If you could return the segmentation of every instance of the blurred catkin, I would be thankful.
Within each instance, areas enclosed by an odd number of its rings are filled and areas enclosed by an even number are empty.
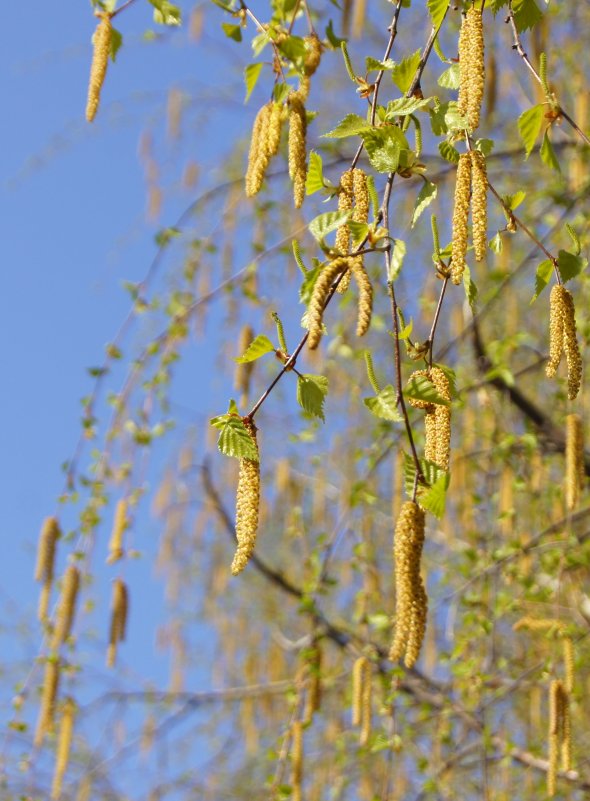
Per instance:
[[[113,583],[111,609],[111,617],[109,639],[109,643],[107,653],[107,667],[114,667],[116,659],[117,647],[118,643],[125,640],[128,614],[128,591],[126,585],[122,579],[116,579]]]
[[[582,420],[578,414],[571,414],[566,416],[566,439],[565,462],[565,498],[567,511],[572,511],[577,506],[584,479],[584,450]]]
[[[47,619],[49,598],[54,575],[56,544],[61,534],[57,517],[47,517],[44,522],[39,536],[35,574],[35,580],[43,583],[38,610],[38,617],[41,622]]]
[[[259,461],[246,458],[241,458],[236,499],[236,528],[237,548],[231,566],[231,575],[236,575],[244,569],[254,549],[258,527],[260,499],[260,466]],[[258,452],[255,427],[253,423],[244,421],[246,427]]]
[[[112,564],[121,559],[124,553],[123,546],[123,536],[129,524],[128,515],[128,504],[125,498],[118,500],[115,511],[113,527],[109,544],[109,553],[107,559],[107,564]]]
[[[93,56],[91,66],[86,111],[86,118],[88,122],[92,122],[96,115],[100,100],[100,95],[107,71],[108,61],[111,46],[112,34],[111,16],[107,13],[102,13],[93,37]]]
[[[34,740],[35,747],[39,747],[42,744],[45,734],[53,731],[54,726],[55,708],[58,690],[60,674],[60,665],[57,658],[48,658],[45,664],[44,679],[42,689],[39,715]]]
[[[254,368],[255,362],[237,363],[234,376],[234,386],[237,391],[241,393],[241,406],[247,405],[249,395],[251,375]],[[238,345],[238,355],[241,357],[255,338],[254,332],[250,325],[246,324],[241,328]]]
[[[362,704],[363,692],[363,687],[366,665],[368,661],[366,657],[360,656],[354,662],[352,673],[352,725],[356,727],[361,725],[363,708]]]
[[[465,266],[465,260],[467,249],[469,208],[472,165],[472,161],[469,153],[464,153],[460,156],[457,168],[452,225],[452,244],[451,277],[452,282],[457,285],[461,282]]]
[[[292,725],[291,736],[292,734],[291,755],[291,781],[292,791],[291,798],[295,801],[301,801],[302,797],[303,757],[303,725],[301,720],[295,720]]]
[[[76,705],[71,697],[66,697],[63,703],[59,731],[56,758],[56,762],[53,780],[51,796],[52,801],[58,801],[61,797],[63,780],[68,764],[70,755],[73,733],[74,722],[76,711]]]
[[[63,581],[60,600],[57,612],[57,617],[52,640],[52,649],[57,650],[64,644],[70,634],[74,619],[76,603],[80,584],[80,577],[79,570],[71,564],[66,570]]]

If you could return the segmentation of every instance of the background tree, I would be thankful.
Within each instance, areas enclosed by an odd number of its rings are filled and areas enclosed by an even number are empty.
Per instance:
[[[531,0],[449,4],[448,0],[335,6],[296,0],[251,6],[219,1],[185,10],[184,23],[196,38],[215,37],[222,56],[206,76],[207,91],[221,96],[228,155],[216,170],[203,157],[200,183],[187,209],[157,234],[154,258],[143,278],[128,284],[130,312],[109,345],[85,398],[81,437],[65,467],[65,484],[56,510],[46,510],[36,571],[42,595],[37,654],[21,674],[4,746],[4,788],[8,798],[166,799],[268,797],[361,799],[585,797],[589,790],[587,713],[588,544],[583,429],[585,395],[580,385],[587,333],[587,55],[580,32],[588,28],[590,11],[572,1],[541,7]],[[133,2],[99,3],[87,116],[99,119],[122,64],[105,66],[105,56],[125,53],[126,25],[147,9]],[[168,683],[154,681],[146,651],[133,651],[150,637],[154,566],[164,587],[158,644],[171,652]],[[174,139],[193,110],[189,93],[170,90],[166,118],[151,125]],[[153,216],[163,199],[157,176],[161,154],[145,135],[141,144]],[[154,18],[172,48],[182,9],[153,0]],[[238,112],[237,79],[243,70],[248,106]],[[185,181],[192,187],[196,166],[183,162]]]

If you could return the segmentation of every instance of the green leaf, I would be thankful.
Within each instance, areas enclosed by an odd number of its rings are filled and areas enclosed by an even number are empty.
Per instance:
[[[468,266],[465,265],[463,276],[463,283],[467,300],[472,311],[475,312],[475,303],[478,293],[477,287],[471,276],[471,272]]]
[[[535,288],[535,292],[530,302],[531,305],[538,297],[548,284],[553,270],[553,264],[551,260],[547,259],[542,262],[538,267],[536,273]]]
[[[503,244],[502,238],[500,232],[497,232],[495,236],[489,241],[488,246],[494,253],[498,254],[502,252]]]
[[[544,133],[543,142],[540,151],[540,156],[544,164],[555,171],[560,172],[560,166],[548,134],[548,129]]]
[[[351,113],[347,115],[341,121],[332,131],[323,135],[326,138],[344,138],[358,135],[365,131],[373,129],[371,124],[365,119],[356,114]]]
[[[424,107],[430,103],[433,98],[421,98],[409,97],[411,98],[402,97],[389,102],[387,106],[385,119],[392,122],[398,116],[407,116]]]
[[[386,71],[391,70],[396,66],[394,60],[390,58],[385,61],[380,61],[370,56],[366,56],[366,71],[368,72],[372,70],[382,70]]]
[[[393,81],[402,93],[406,93],[410,87],[421,59],[421,51],[417,50],[412,54],[406,57],[392,68],[392,77]]]
[[[334,33],[332,20],[330,20],[326,28],[326,37],[330,43],[333,48],[339,49],[342,42],[346,42],[346,38],[340,38]]]
[[[515,0],[513,4],[514,12],[514,20],[519,33],[534,27],[542,18],[542,13],[536,4],[535,0]]]
[[[448,133],[447,125],[445,120],[450,102],[441,104],[433,109],[429,109],[431,126],[433,134],[436,136],[442,136]]]
[[[122,45],[123,41],[123,37],[121,33],[116,29],[112,26],[111,31],[110,49],[109,54],[112,61],[115,62],[117,54]]]
[[[267,353],[276,351],[274,344],[265,336],[261,334],[256,337],[250,344],[242,356],[234,358],[234,361],[240,364],[251,362],[256,360]]]
[[[494,140],[487,138],[482,138],[477,140],[474,147],[486,157],[488,157],[492,153],[494,146]]]
[[[436,389],[433,383],[424,375],[413,376],[407,384],[404,390],[404,396],[409,399],[420,400],[432,404],[449,406],[450,402],[441,396]]]
[[[437,185],[427,180],[425,180],[416,200],[411,222],[412,229],[423,212],[433,201],[436,198],[438,190]]]
[[[444,118],[445,125],[448,131],[462,131],[469,127],[466,117],[462,116],[459,111],[457,101],[450,101],[447,106]]]
[[[451,143],[445,140],[440,142],[438,146],[439,151],[442,157],[449,162],[454,164],[458,164],[460,156],[459,152],[456,149]]]
[[[273,98],[276,103],[280,105],[284,102],[289,94],[292,90],[289,84],[286,84],[281,82],[276,84],[273,90]]]
[[[323,174],[323,164],[321,156],[314,151],[311,151],[309,155],[309,165],[306,180],[306,194],[311,195],[318,191],[324,189],[325,185]]]
[[[402,267],[407,248],[405,242],[400,239],[395,239],[391,252],[388,276],[388,282],[393,283],[398,277]]]
[[[366,130],[361,134],[370,163],[376,171],[386,173],[395,172],[399,165],[401,150],[409,148],[406,138],[397,126],[389,126],[380,129]]]
[[[230,38],[237,42],[242,42],[242,33],[241,26],[238,24],[222,23],[221,27],[228,38]]]
[[[182,21],[182,17],[180,8],[167,0],[148,0],[154,8],[153,17],[155,23],[171,26],[179,26]]]
[[[433,462],[425,459],[419,459],[419,462],[422,474],[428,486],[419,485],[418,495],[432,487],[442,478],[447,478],[448,485],[448,473]],[[414,461],[412,457],[408,454],[404,453],[404,483],[406,493],[411,497],[414,487],[416,472]]]
[[[503,195],[502,199],[504,203],[509,209],[513,211],[520,206],[526,197],[526,191],[520,190],[515,193],[511,195]]]
[[[321,270],[320,266],[316,266],[315,268],[308,271],[304,277],[302,284],[299,291],[299,301],[308,306],[315,283]]]
[[[450,0],[428,0],[427,7],[431,17],[434,29],[438,29],[444,18],[450,3]]]
[[[218,448],[220,452],[227,456],[238,458],[246,458],[258,462],[259,460],[258,450],[253,440],[240,417],[232,413],[211,419],[211,424],[220,429],[218,441]]]
[[[453,90],[459,89],[459,64],[454,64],[443,72],[439,77],[437,82],[441,87]]]
[[[244,76],[246,91],[245,102],[247,102],[252,92],[256,85],[262,69],[264,65],[262,62],[247,65],[244,70]]]
[[[518,127],[519,133],[525,147],[527,160],[534,147],[542,126],[544,117],[545,110],[543,104],[538,104],[521,114],[518,119]]]
[[[567,222],[565,225],[566,230],[570,237],[574,248],[574,255],[579,256],[581,249],[581,245],[579,237],[577,233],[573,227]]]
[[[324,411],[324,402],[328,392],[328,380],[325,376],[308,374],[305,374],[298,377],[297,388],[297,401],[306,413],[319,418],[323,421],[325,420]]]
[[[587,259],[564,250],[559,250],[558,257],[558,266],[564,284],[576,276],[587,267],[588,263]]]
[[[401,422],[403,418],[397,407],[396,400],[396,392],[390,384],[385,387],[375,396],[362,399],[365,405],[372,414],[378,418],[396,422]]]
[[[441,519],[444,515],[446,502],[446,496],[450,480],[450,475],[444,471],[429,488],[418,487],[417,498],[420,505],[427,511],[434,515],[437,519]]]
[[[364,240],[368,233],[369,227],[367,223],[362,223],[348,220],[347,225],[352,235],[353,241],[353,245],[356,247]]]
[[[321,214],[316,217],[309,223],[308,228],[310,232],[318,242],[322,241],[327,235],[341,226],[347,223],[351,213],[350,211],[335,211]]]

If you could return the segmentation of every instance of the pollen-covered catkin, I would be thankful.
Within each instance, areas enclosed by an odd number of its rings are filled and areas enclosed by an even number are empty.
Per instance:
[[[364,671],[362,687],[361,704],[361,729],[359,739],[359,744],[364,747],[368,742],[371,734],[372,724],[372,663],[367,659],[364,667]]]
[[[128,504],[126,499],[120,499],[116,506],[113,527],[109,544],[109,553],[107,559],[107,564],[112,564],[121,559],[124,553],[123,548],[123,536],[129,524],[128,515]]]
[[[304,38],[304,44],[306,49],[306,53],[304,59],[304,71],[306,76],[309,77],[315,73],[320,63],[322,54],[322,46],[319,38],[316,34],[312,34]]]
[[[236,528],[237,548],[231,566],[231,575],[238,575],[245,567],[254,549],[258,527],[260,496],[260,465],[258,460],[242,458],[240,464],[236,501]],[[256,429],[252,422],[243,421],[257,450]]]
[[[55,708],[60,676],[60,666],[59,661],[55,658],[50,658],[46,660],[39,715],[34,740],[35,747],[39,747],[42,744],[45,734],[52,731],[54,727]]]
[[[550,295],[549,343],[549,358],[546,367],[546,375],[550,378],[555,376],[560,363],[563,352],[564,334],[564,296],[565,288],[559,284],[555,284],[552,288]]]
[[[76,705],[71,697],[66,697],[63,702],[58,739],[55,770],[53,780],[51,797],[52,801],[58,801],[61,796],[63,779],[68,765],[71,748],[76,710]]]
[[[472,6],[466,14],[469,21],[467,48],[468,55],[467,66],[467,116],[469,127],[473,131],[479,126],[481,109],[484,94],[485,76],[485,64],[484,41],[482,11]]]
[[[37,558],[35,572],[35,580],[43,583],[39,604],[38,613],[39,620],[43,621],[47,618],[49,599],[54,573],[56,544],[61,534],[57,517],[47,517],[43,524],[38,541]]]
[[[368,660],[363,656],[359,656],[354,663],[352,673],[352,725],[357,726],[361,725],[363,708],[362,704],[363,694],[363,687],[365,672],[365,667]]]
[[[104,13],[99,15],[100,19],[93,37],[93,55],[90,74],[86,111],[86,118],[88,122],[92,122],[96,115],[100,100],[100,96],[107,70],[112,38],[112,27],[110,14]]]
[[[561,727],[562,731],[561,750],[561,769],[566,772],[570,770],[572,765],[571,721],[570,702],[569,696],[562,683],[561,694],[561,714],[562,720]]]
[[[309,303],[307,317],[309,334],[307,343],[310,350],[317,349],[322,336],[323,318],[324,307],[333,284],[340,274],[349,268],[351,261],[350,257],[339,257],[329,262],[323,269],[316,280]]]
[[[263,142],[267,136],[270,119],[270,108],[268,103],[260,108],[255,118],[252,130],[251,137],[247,169],[245,179],[245,192],[248,197],[253,197],[260,190],[264,177],[264,168],[261,163],[261,153],[263,149]]]
[[[469,84],[469,40],[471,33],[471,26],[472,18],[468,15],[463,15],[459,37],[458,46],[459,68],[459,81],[458,110],[462,116],[467,116]]]
[[[396,525],[394,539],[394,553],[396,588],[396,614],[394,638],[389,655],[390,661],[398,661],[405,653],[405,665],[412,668],[418,658],[425,631],[427,597],[422,581],[420,570],[421,555],[424,542],[425,513],[414,501],[407,501],[402,506]]]
[[[488,183],[485,156],[480,152],[472,149],[471,153],[472,165],[472,196],[471,201],[472,223],[472,234],[476,261],[481,261],[485,256],[487,245],[487,197]]]
[[[465,266],[465,260],[467,249],[469,209],[472,163],[469,153],[462,153],[457,166],[456,181],[452,222],[452,244],[451,277],[452,282],[457,285],[461,282]]]
[[[573,691],[574,682],[575,662],[574,644],[571,637],[564,635],[563,640],[564,679],[564,685],[566,693],[571,694]]]
[[[369,329],[372,315],[373,301],[373,291],[370,279],[362,263],[357,257],[353,257],[351,271],[354,276],[358,286],[359,292],[358,313],[357,320],[356,335],[360,337],[364,335]]]
[[[565,462],[565,498],[567,511],[572,511],[577,506],[584,478],[584,466],[583,433],[581,416],[575,414],[571,414],[566,417],[566,439]]]
[[[444,470],[449,470],[450,452],[451,428],[451,410],[450,405],[434,404],[434,422],[436,442],[435,449],[435,457],[432,461]],[[436,389],[439,395],[443,398],[450,404],[450,388],[448,379],[445,373],[439,367],[433,366],[429,372],[429,377]]]
[[[577,338],[574,301],[572,293],[564,288],[563,301],[563,323],[564,327],[563,340],[564,351],[566,358],[568,374],[568,396],[569,400],[574,400],[577,396],[580,390],[582,371],[582,360],[579,349]]]
[[[69,565],[66,571],[63,580],[60,601],[57,613],[57,617],[52,640],[52,649],[57,651],[70,635],[75,613],[76,602],[80,583],[80,576],[79,571],[75,566]]]
[[[353,190],[353,170],[349,169],[343,173],[340,179],[340,184],[338,196],[338,212],[347,212],[352,210],[354,197]],[[346,255],[349,253],[351,244],[351,235],[347,223],[337,229],[335,244],[335,249],[342,255]],[[344,293],[348,288],[351,276],[350,269],[345,275],[339,283],[337,290],[340,293]]]
[[[117,644],[125,639],[128,613],[128,593],[126,585],[122,579],[116,579],[113,583],[109,640],[107,655],[107,666],[112,668],[115,664],[117,648]]]
[[[294,92],[288,98],[289,111],[288,161],[289,167],[289,175],[293,183],[294,206],[299,209],[304,201],[307,169],[306,160],[306,140],[307,118],[304,104],[298,93]]]

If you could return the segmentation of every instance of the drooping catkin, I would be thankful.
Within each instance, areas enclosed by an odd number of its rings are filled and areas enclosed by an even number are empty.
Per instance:
[[[238,575],[245,567],[254,549],[258,528],[260,497],[260,466],[259,461],[246,458],[241,458],[240,465],[236,501],[236,528],[237,548],[231,566],[231,575]],[[246,427],[258,452],[256,436],[256,428],[252,422],[244,421]]]
[[[367,745],[371,734],[372,724],[372,663],[367,659],[364,666],[363,676],[361,702],[361,729],[359,739],[359,744],[363,746]]]
[[[297,720],[293,722],[291,732],[292,739],[291,750],[291,786],[292,790],[291,797],[294,801],[301,801],[302,795],[303,761],[303,726],[302,721]]]
[[[467,115],[469,85],[469,39],[471,34],[470,30],[472,19],[469,15],[463,15],[459,37],[458,46],[459,68],[459,81],[458,110],[463,117]]]
[[[561,681],[557,680],[552,680],[549,689],[549,714],[548,737],[548,759],[547,784],[547,793],[549,797],[554,797],[556,786],[556,777],[558,761],[560,741],[560,705],[561,701],[560,696],[560,691]]]
[[[111,615],[109,639],[109,643],[107,651],[107,667],[114,667],[116,659],[117,649],[118,643],[125,640],[128,614],[128,591],[125,582],[121,579],[116,579],[113,583],[111,609]]]
[[[261,107],[256,116],[252,127],[247,169],[245,179],[245,192],[248,197],[252,197],[260,190],[264,177],[264,167],[261,168],[261,152],[263,148],[263,142],[267,135],[270,118],[270,108],[268,103]]]
[[[339,257],[326,264],[315,283],[308,307],[308,327],[309,331],[308,342],[309,350],[317,349],[322,336],[323,318],[324,307],[333,284],[340,274],[349,269],[351,261],[349,257]]]
[[[560,284],[555,284],[552,288],[550,295],[549,343],[549,358],[546,367],[546,375],[550,378],[555,376],[560,363],[563,352],[564,332],[564,294],[567,290]]]
[[[234,386],[237,391],[241,393],[241,402],[243,406],[247,404],[250,388],[250,381],[255,362],[240,363],[236,364],[234,379]],[[250,325],[245,324],[242,328],[240,332],[238,347],[238,355],[241,357],[255,338],[254,332]]]
[[[467,11],[467,18],[469,22],[467,48],[468,55],[467,66],[467,84],[468,88],[467,97],[467,116],[469,127],[473,132],[479,125],[481,108],[484,94],[485,76],[485,55],[482,12],[473,6]]]
[[[75,609],[80,582],[80,574],[78,569],[74,565],[69,565],[64,575],[56,622],[52,639],[52,649],[57,650],[61,647],[70,635],[75,613]]]
[[[39,715],[34,740],[35,747],[39,747],[42,743],[46,733],[53,731],[54,726],[55,708],[58,691],[60,674],[60,664],[57,658],[51,657],[46,660],[42,690]]]
[[[562,284],[555,284],[552,289],[550,297],[549,350],[549,358],[546,368],[546,375],[554,378],[561,359],[562,353],[565,353],[568,373],[568,397],[571,401],[576,398],[580,388],[582,369],[582,361],[577,340],[575,313],[575,308],[572,294]]]
[[[472,166],[472,196],[471,201],[472,223],[472,234],[476,261],[481,261],[485,256],[487,248],[487,195],[488,183],[485,156],[479,151],[471,150]]]
[[[572,511],[577,506],[584,479],[584,450],[582,420],[578,414],[569,414],[566,418],[566,439],[565,462],[565,498],[567,511]]]
[[[373,301],[373,291],[371,282],[362,262],[360,262],[358,257],[353,257],[351,271],[357,283],[359,291],[358,311],[356,333],[358,337],[362,336],[369,330],[372,315]]]
[[[465,260],[467,249],[469,208],[472,165],[472,161],[468,152],[460,155],[457,168],[452,225],[452,244],[451,277],[452,282],[457,285],[461,282],[465,266]]]
[[[394,638],[389,655],[391,661],[398,661],[405,653],[405,665],[412,668],[418,658],[425,630],[427,598],[420,572],[421,555],[424,541],[425,513],[414,501],[407,501],[402,506],[396,525],[394,539],[394,553],[396,588],[396,614]]]
[[[107,70],[112,38],[112,32],[111,15],[107,13],[102,13],[97,15],[100,19],[93,37],[93,55],[90,74],[86,111],[86,120],[91,123],[96,115],[100,100],[100,96]]]
[[[293,188],[294,204],[296,208],[300,208],[304,200],[307,169],[306,158],[306,140],[307,118],[304,103],[297,92],[292,92],[288,99],[289,111],[288,161],[290,178],[293,182]]]
[[[47,517],[44,522],[39,536],[35,574],[35,580],[43,583],[39,604],[38,613],[39,620],[43,621],[47,618],[50,593],[54,575],[56,544],[61,534],[57,517]]]
[[[340,184],[338,196],[338,211],[343,212],[352,211],[354,197],[353,188],[353,170],[349,169],[343,173],[340,179]],[[347,223],[338,228],[335,241],[335,249],[342,255],[346,255],[349,253],[351,244],[351,235]],[[350,270],[348,270],[340,282],[337,289],[338,293],[344,293],[349,287],[351,275]]]
[[[359,656],[354,663],[352,673],[352,725],[356,727],[361,725],[362,719],[362,711],[363,687],[367,658],[363,656]]]
[[[562,720],[561,727],[562,731],[561,748],[561,771],[570,771],[572,763],[571,719],[570,704],[569,695],[562,684],[561,693],[561,714]]]
[[[114,521],[111,535],[109,543],[109,553],[107,559],[107,564],[113,564],[122,558],[124,554],[123,545],[123,537],[125,532],[129,525],[128,512],[128,504],[127,499],[123,498],[118,501],[115,510]]]
[[[306,49],[306,53],[304,59],[304,72],[307,77],[311,77],[316,71],[320,63],[322,54],[322,48],[321,41],[316,34],[312,34],[304,38],[304,44]]]
[[[71,697],[66,697],[63,702],[58,739],[55,770],[53,780],[51,797],[52,801],[58,801],[61,796],[63,779],[68,765],[72,741],[75,716],[77,707],[74,701]]]

